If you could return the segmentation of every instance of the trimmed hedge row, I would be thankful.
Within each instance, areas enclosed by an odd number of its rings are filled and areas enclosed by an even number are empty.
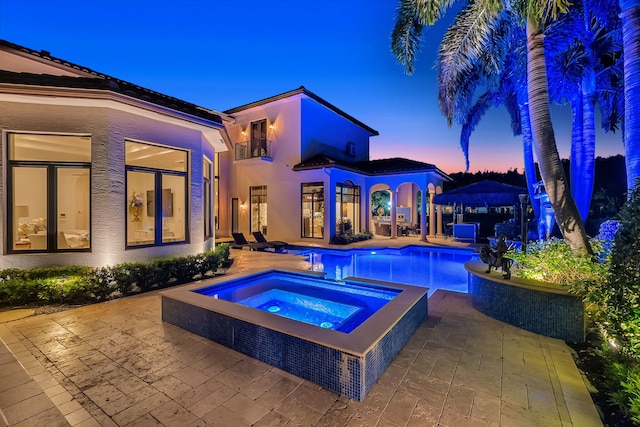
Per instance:
[[[157,259],[149,262],[126,263],[93,269],[85,266],[35,268],[26,270],[14,269],[0,270],[0,306],[32,304],[62,303],[73,304],[101,301],[189,282],[195,280],[214,276],[221,266],[229,263],[229,248],[227,244],[221,244],[211,251],[195,255]]]

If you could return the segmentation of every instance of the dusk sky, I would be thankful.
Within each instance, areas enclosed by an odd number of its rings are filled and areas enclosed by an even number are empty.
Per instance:
[[[452,12],[440,23],[426,31],[415,74],[407,77],[389,49],[398,0],[174,0],[0,0],[0,38],[36,50],[46,50],[55,56],[115,77],[204,107],[221,111],[295,89],[301,85],[378,131],[380,135],[371,139],[371,158],[404,157],[434,164],[447,173],[463,171],[466,165],[459,144],[460,127],[449,128],[437,105],[437,74],[433,66],[444,30],[454,17]],[[522,139],[512,135],[506,109],[491,110],[472,135],[470,153],[470,171],[522,169]],[[560,155],[568,158],[570,143],[570,114],[568,108],[555,108],[552,113]],[[623,153],[621,133],[607,135],[600,131],[596,144],[598,157]]]

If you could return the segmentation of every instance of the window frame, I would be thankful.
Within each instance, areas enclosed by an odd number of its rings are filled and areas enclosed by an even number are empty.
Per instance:
[[[344,208],[344,204],[349,204],[350,202],[353,206],[351,214],[355,221],[356,219],[358,224],[352,224],[351,228],[352,228],[354,234],[361,232],[361,219],[360,214],[362,206],[361,187],[349,180],[342,183],[336,183],[335,192],[336,190],[336,235],[337,233],[337,229],[338,219],[342,219],[343,217],[342,213]],[[345,194],[345,189],[353,189],[353,194]],[[345,234],[344,228],[342,233],[338,235]],[[346,218],[350,218],[348,214]],[[353,200],[349,200],[350,197]]]
[[[205,154],[203,156],[202,168],[203,166],[202,174],[203,182],[202,186],[203,214],[203,228],[204,240],[206,241],[212,238],[214,234],[213,223],[214,210],[213,207],[213,180],[211,179],[213,175],[213,163]],[[205,173],[205,169],[209,171],[208,176]],[[207,204],[209,205],[207,210]]]
[[[320,239],[324,239],[325,208],[324,201],[325,203],[324,191],[325,183],[321,181],[317,182],[301,183],[301,233],[300,231],[301,238]],[[311,231],[311,236],[305,235],[304,230],[305,230],[304,223],[304,205],[306,202],[304,196],[307,194],[312,194],[311,205],[311,219],[309,228]],[[316,204],[322,202],[323,204],[323,220],[321,226],[321,236],[315,236],[313,231],[314,229],[315,218],[313,214],[316,212],[315,208]],[[321,192],[305,192],[305,187],[319,187],[323,187]],[[323,198],[320,200],[315,198],[315,194],[320,194]]]
[[[129,250],[145,248],[185,244],[190,243],[190,234],[189,234],[191,218],[190,209],[190,195],[189,191],[191,162],[191,151],[187,149],[167,145],[150,143],[150,142],[131,139],[124,139],[125,147],[127,142],[181,151],[185,153],[185,171],[178,171],[167,169],[128,165],[125,152],[125,190],[123,205],[124,209],[125,227],[124,233],[125,245],[125,250]],[[129,184],[129,172],[137,172],[154,174],[154,196],[155,212],[162,212],[162,197],[157,196],[162,194],[163,188],[162,179],[163,175],[179,176],[184,178],[184,190],[185,198],[184,213],[185,217],[184,224],[184,239],[177,241],[170,241],[164,242],[162,236],[162,215],[154,215],[154,238],[152,243],[134,245],[130,245],[128,236],[129,234],[128,205],[129,196],[128,192]]]
[[[265,236],[268,234],[268,190],[267,185],[262,185],[258,186],[249,186],[249,207],[250,211],[249,216],[249,228],[251,234],[255,231],[261,231]],[[257,198],[262,196],[265,198],[265,202],[260,201],[257,203],[258,207],[258,230],[253,230],[253,207],[254,203],[253,201],[254,191],[262,190],[264,188],[264,194],[256,194]],[[266,217],[267,219],[267,224],[263,226],[260,222],[260,218],[262,210],[261,207],[262,205],[266,205],[265,209],[267,209]]]
[[[7,132],[5,137],[7,166],[6,171],[7,192],[6,205],[6,244],[5,249],[7,254],[62,253],[92,252],[92,178],[92,161],[85,162],[69,161],[71,162],[57,161],[23,160],[11,160],[12,155],[9,140],[12,135],[25,135],[83,137],[89,138],[90,147],[89,152],[91,153],[93,141],[91,134],[66,134],[50,132]],[[47,202],[46,207],[47,217],[46,233],[47,249],[14,249],[15,240],[13,226],[15,224],[14,209],[15,200],[13,170],[20,167],[41,168],[46,169],[46,190]],[[58,170],[68,168],[87,169],[89,173],[89,187],[88,197],[89,201],[88,212],[88,230],[89,246],[85,248],[58,248],[58,215],[59,211],[58,200]]]

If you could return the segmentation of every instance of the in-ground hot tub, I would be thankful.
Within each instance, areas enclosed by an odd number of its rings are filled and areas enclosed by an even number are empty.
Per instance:
[[[222,278],[169,290],[162,292],[162,320],[202,336],[354,399],[362,400],[428,314],[427,288],[350,277],[341,282],[324,279],[324,273],[277,270],[241,274],[232,279]]]

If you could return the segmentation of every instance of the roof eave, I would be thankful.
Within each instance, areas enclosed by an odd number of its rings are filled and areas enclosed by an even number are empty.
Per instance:
[[[230,109],[223,111],[225,114],[232,115],[239,112],[271,103],[297,95],[304,95],[310,98],[367,131],[373,136],[378,136],[379,132],[360,121],[307,89],[303,86],[300,86],[299,88],[270,97]]]

